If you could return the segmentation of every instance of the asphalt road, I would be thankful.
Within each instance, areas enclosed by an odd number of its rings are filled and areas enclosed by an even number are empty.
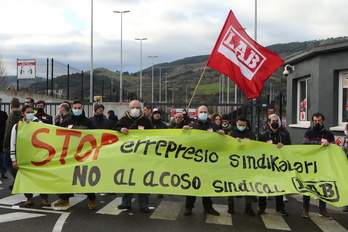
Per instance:
[[[1,180],[0,189],[0,225],[1,231],[10,232],[14,231],[41,232],[56,231],[71,232],[82,231],[86,232],[131,231],[149,231],[153,232],[168,231],[179,232],[217,231],[221,232],[228,231],[332,231],[348,231],[348,213],[343,213],[342,209],[328,205],[328,211],[335,219],[327,220],[317,216],[318,200],[312,199],[310,219],[300,218],[302,207],[302,197],[298,195],[287,195],[286,210],[290,216],[282,217],[274,212],[275,206],[274,198],[269,200],[265,215],[252,217],[243,213],[244,209],[244,198],[235,198],[235,215],[227,214],[226,198],[213,198],[214,208],[220,212],[220,216],[207,215],[203,213],[201,198],[198,197],[191,216],[183,216],[185,196],[164,195],[164,198],[159,198],[155,195],[150,195],[151,213],[143,213],[139,209],[135,194],[132,209],[123,211],[115,209],[121,200],[122,194],[113,195],[97,193],[98,210],[88,210],[86,195],[77,193],[70,201],[70,207],[54,208],[41,207],[40,197],[36,196],[34,205],[30,207],[24,207],[25,198],[23,194],[12,195],[7,186],[12,183],[11,179]],[[58,199],[58,195],[50,195],[49,199],[52,203]],[[253,210],[257,210],[257,203],[253,203]]]

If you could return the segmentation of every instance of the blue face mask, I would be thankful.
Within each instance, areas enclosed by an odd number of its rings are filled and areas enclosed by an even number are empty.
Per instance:
[[[237,126],[237,129],[240,131],[244,131],[246,128],[246,126]]]
[[[198,117],[199,120],[203,121],[207,120],[208,116],[206,113],[200,113]]]
[[[82,114],[82,110],[77,109],[75,109],[73,110],[72,111],[75,116],[80,116]]]
[[[60,111],[58,111],[57,115],[60,117],[62,117],[62,115]]]
[[[26,119],[30,121],[33,121],[35,116],[34,117],[34,113],[27,113],[26,115]]]

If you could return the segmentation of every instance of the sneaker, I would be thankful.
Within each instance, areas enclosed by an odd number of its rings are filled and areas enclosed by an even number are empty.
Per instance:
[[[320,210],[318,214],[319,216],[329,220],[333,219],[327,212],[326,210]]]
[[[228,211],[226,211],[230,214],[234,214],[234,204],[228,204]]]
[[[69,205],[69,200],[59,199],[54,205],[54,207],[60,207]]]
[[[251,206],[246,206],[244,212],[246,214],[251,216],[255,216],[255,212],[253,210]]]
[[[49,203],[47,199],[43,198],[41,200],[42,206],[49,207],[51,207],[51,203]]]
[[[119,209],[131,209],[131,207],[132,206],[128,205],[121,204],[116,207]]]
[[[88,208],[92,210],[96,210],[97,209],[97,205],[95,200],[89,200],[88,198]]]
[[[192,215],[192,208],[185,208],[184,212],[183,213],[184,216],[188,216]]]
[[[301,217],[305,218],[309,218],[309,208],[303,208],[303,210],[301,214]]]
[[[3,179],[7,179],[9,178],[5,175],[7,174],[2,174],[1,177]]]
[[[150,211],[149,207],[145,206],[146,207],[141,207],[140,209],[141,211],[146,213],[150,212]]]
[[[288,198],[287,200],[286,195],[283,195],[283,202],[288,202]]]
[[[218,216],[221,214],[213,208],[211,208],[207,210],[204,210],[204,213],[213,215]]]
[[[260,207],[258,210],[258,214],[261,215],[265,214],[265,208],[264,207]]]
[[[282,216],[288,216],[288,213],[283,209],[276,209],[276,213],[280,214]]]
[[[26,199],[28,200],[24,203],[26,205],[24,206],[29,206],[33,205],[34,201],[33,197],[30,197]]]

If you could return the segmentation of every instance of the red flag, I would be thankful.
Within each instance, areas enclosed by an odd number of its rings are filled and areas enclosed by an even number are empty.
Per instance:
[[[228,16],[217,41],[208,61],[206,65],[226,75],[247,95],[248,99],[252,99],[258,97],[260,94],[264,83],[272,73],[282,65],[284,61],[276,54],[260,45],[249,37],[236,18],[231,10]]]

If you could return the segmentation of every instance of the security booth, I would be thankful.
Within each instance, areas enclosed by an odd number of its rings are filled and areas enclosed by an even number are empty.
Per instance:
[[[283,74],[287,76],[287,128],[291,136],[292,144],[301,144],[304,133],[312,126],[311,118],[314,113],[319,112],[325,116],[325,120],[324,124],[325,128],[333,132],[336,138],[340,137],[344,138],[344,127],[348,122],[348,41],[331,44],[318,46],[302,52],[285,57],[284,70]]]

